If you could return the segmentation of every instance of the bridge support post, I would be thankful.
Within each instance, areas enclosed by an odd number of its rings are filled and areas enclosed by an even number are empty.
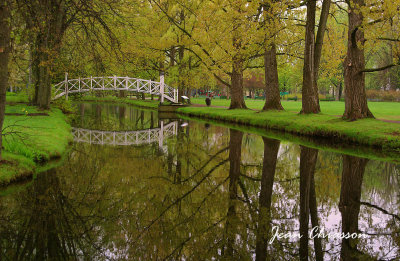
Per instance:
[[[174,89],[174,100],[177,104],[178,100],[178,89]]]
[[[164,103],[164,72],[161,72],[160,75],[160,89],[161,99],[161,103]]]
[[[69,73],[65,72],[65,95],[67,101],[68,99],[68,74]]]

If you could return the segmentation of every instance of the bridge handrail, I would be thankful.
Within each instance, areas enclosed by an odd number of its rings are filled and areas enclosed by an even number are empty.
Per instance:
[[[64,96],[67,98],[69,93],[76,93],[101,90],[105,91],[110,90],[123,90],[127,91],[147,93],[161,96],[172,102],[178,102],[178,90],[166,84],[162,81],[160,82],[125,76],[126,77],[116,76],[110,76],[90,77],[74,79],[68,79],[66,74],[65,80],[52,86],[55,90],[54,95],[54,99]],[[163,84],[164,88],[161,88]]]

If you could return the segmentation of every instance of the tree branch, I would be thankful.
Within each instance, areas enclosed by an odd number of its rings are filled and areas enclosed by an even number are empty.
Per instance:
[[[383,67],[378,68],[366,69],[363,70],[359,72],[361,73],[366,72],[374,72],[381,71],[397,66],[399,66],[399,64],[389,64],[391,65],[387,65]]]

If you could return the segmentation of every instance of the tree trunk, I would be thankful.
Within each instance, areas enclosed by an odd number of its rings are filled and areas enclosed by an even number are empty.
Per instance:
[[[172,48],[171,46],[170,53],[170,65],[172,68],[175,64],[175,46],[173,46]]]
[[[37,70],[36,85],[35,89],[37,90],[37,94],[35,95],[36,99],[36,105],[38,105],[40,109],[49,109],[50,105],[51,97],[51,79],[50,73],[51,69],[50,65],[51,61],[50,61],[48,52],[50,51],[48,45],[43,44],[44,39],[40,39],[40,43],[38,46],[39,50],[37,59],[38,59],[37,67],[38,66]]]
[[[362,184],[363,177],[368,160],[352,156],[347,156],[343,156],[343,167],[340,198],[339,209],[342,216],[342,233],[359,233],[358,226],[358,217],[360,209],[360,204]],[[356,258],[361,254],[357,249],[357,239],[346,239],[342,239],[341,260],[366,260],[364,259]]]
[[[231,101],[229,109],[245,109],[247,108],[245,104],[243,90],[243,74],[242,63],[241,59],[236,57],[233,61],[233,65],[231,77],[231,87],[230,91],[231,97]]]
[[[26,95],[28,98],[28,103],[31,104],[33,103],[33,97],[31,97],[31,93],[30,90],[32,86],[32,72],[33,74],[32,67],[32,44],[29,44],[29,65],[28,80],[26,86]]]
[[[278,72],[276,54],[276,47],[275,43],[271,43],[269,50],[265,50],[264,58],[265,74],[265,88],[266,100],[264,105],[263,110],[283,110],[280,99],[279,85]]]
[[[179,56],[179,60],[178,83],[178,93],[183,94],[185,88],[184,73],[186,65],[185,64],[183,59],[184,57],[184,46],[180,46],[178,52]],[[178,102],[182,102],[182,95],[178,95]]]
[[[316,91],[318,94],[318,87],[317,82],[319,74],[319,67],[322,54],[322,50],[325,32],[326,31],[327,19],[328,19],[331,0],[324,0],[322,6],[317,34],[315,45],[314,66],[315,69],[314,74],[314,79]]]
[[[58,57],[63,36],[66,29],[66,8],[64,1],[48,1],[42,5],[33,7],[31,6],[28,8],[38,8],[25,18],[27,19],[27,24],[32,24],[31,21],[34,21],[37,30],[35,39],[33,56],[33,67],[35,79],[35,94],[34,103],[42,109],[49,109],[51,98],[51,79],[55,64],[54,61]]]
[[[300,260],[308,261],[308,247],[309,235],[308,231],[309,227],[310,211],[310,203],[311,183],[313,179],[318,154],[318,150],[302,146],[301,145],[300,166],[300,224],[300,236],[301,234],[300,243]]]
[[[280,141],[263,137],[264,145],[264,154],[262,174],[261,181],[261,188],[259,202],[259,214],[256,239],[256,261],[262,261],[267,260],[268,253],[267,252],[267,247],[269,243],[270,234],[271,226],[271,208],[273,188],[274,178],[275,175],[277,158],[280,144]]]
[[[302,108],[301,113],[309,114],[310,113],[319,113],[320,111],[318,92],[315,79],[315,71],[316,73],[315,64],[315,32],[314,34],[315,26],[316,0],[307,0],[307,19],[306,23],[305,44],[303,75],[302,100]]]
[[[118,94],[118,97],[121,98],[126,98],[127,96],[127,91],[121,90],[120,90]]]
[[[345,96],[345,111],[342,118],[352,121],[364,118],[373,118],[373,115],[368,108],[365,87],[365,73],[362,72],[365,68],[364,45],[365,41],[363,29],[361,27],[364,19],[360,8],[365,6],[364,0],[354,0],[350,1],[348,0],[349,8],[348,16],[349,18],[347,56],[344,63],[344,78],[346,95]]]
[[[49,51],[50,53],[49,46],[45,44],[48,41],[43,34],[38,34],[36,40],[36,41],[33,53],[33,61],[32,66],[33,66],[35,89],[34,100],[34,104],[38,106],[42,109],[49,109],[50,102],[51,98],[50,75],[49,69],[50,71]]]
[[[10,49],[10,32],[11,30],[9,22],[10,16],[10,12],[8,7],[6,3],[2,2],[0,5],[0,160],[2,159],[1,155],[2,149],[2,133],[5,111],[6,95],[6,91],[8,84],[8,65]]]
[[[339,84],[338,96],[338,100],[340,101],[342,97],[343,88],[343,84],[341,81]]]

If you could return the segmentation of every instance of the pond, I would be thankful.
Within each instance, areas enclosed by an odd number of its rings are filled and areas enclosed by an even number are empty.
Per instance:
[[[80,113],[73,123],[74,144],[70,153],[61,166],[38,175],[29,186],[14,193],[0,198],[0,260],[46,259],[51,260],[65,259],[110,260],[120,259],[143,260],[295,260],[301,258],[315,260],[364,260],[373,259],[394,260],[400,257],[400,241],[399,192],[400,166],[389,162],[372,160],[315,149],[201,122],[178,119],[160,119],[156,111],[149,111],[123,105],[82,103],[77,105]]]

